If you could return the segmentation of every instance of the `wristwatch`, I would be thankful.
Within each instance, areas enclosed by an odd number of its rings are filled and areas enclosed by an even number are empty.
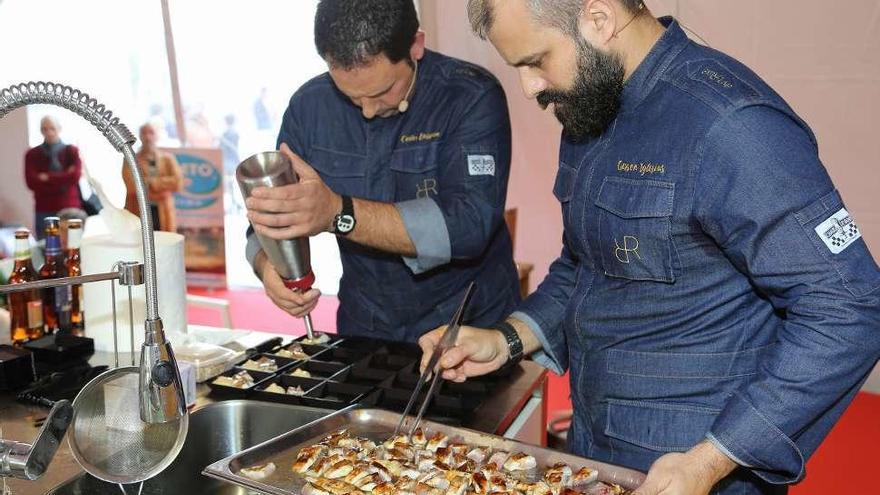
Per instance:
[[[523,344],[516,330],[511,324],[506,321],[501,321],[494,326],[493,328],[503,334],[508,344],[509,358],[505,366],[511,366],[515,365],[521,361],[523,357]]]
[[[342,209],[340,213],[335,216],[332,228],[332,233],[343,236],[347,235],[354,230],[357,223],[354,214],[354,209],[352,197],[346,195],[342,195]]]

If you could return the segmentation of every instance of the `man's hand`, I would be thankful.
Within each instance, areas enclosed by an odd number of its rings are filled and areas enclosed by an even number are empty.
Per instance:
[[[43,182],[47,182],[49,179],[49,174],[47,173],[39,173],[37,176],[38,180],[42,181]]]
[[[259,187],[253,190],[251,197],[246,200],[247,215],[256,232],[269,238],[281,240],[313,235],[329,230],[334,219],[342,207],[341,197],[333,192],[323,181],[313,168],[290,150],[286,144],[282,144],[280,149],[291,161],[300,181],[296,184],[272,188]]]
[[[317,305],[320,293],[317,289],[312,289],[304,293],[296,292],[286,287],[281,277],[266,256],[264,252],[260,251],[255,261],[256,269],[263,283],[266,293],[276,306],[295,317],[302,317],[311,312]]]
[[[496,330],[461,326],[455,346],[445,352],[438,363],[443,370],[443,379],[459,382],[464,382],[467,378],[486,374],[498,369],[509,360],[509,351],[507,342],[503,334]],[[431,355],[444,333],[446,326],[442,326],[422,336],[419,340],[419,344],[423,352],[420,367],[423,372],[426,367]]]
[[[633,495],[707,495],[715,484],[732,472],[737,465],[708,441],[704,441],[685,453],[675,453],[667,454],[657,459],[651,467],[644,483],[635,491]]]

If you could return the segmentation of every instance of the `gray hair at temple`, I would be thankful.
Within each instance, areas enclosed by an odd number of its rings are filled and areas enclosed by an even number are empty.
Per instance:
[[[56,129],[57,131],[61,132],[61,125],[59,120],[55,115],[47,114],[41,118],[40,122],[41,126],[47,122],[51,123]]]
[[[578,19],[582,11],[585,0],[524,0],[531,11],[535,20],[541,24],[550,26],[560,30],[565,33],[573,36],[578,33]],[[483,39],[487,39],[488,35],[491,30],[494,19],[494,4],[500,0],[468,0],[468,15],[474,33]],[[637,12],[643,4],[643,0],[616,0],[630,12]]]

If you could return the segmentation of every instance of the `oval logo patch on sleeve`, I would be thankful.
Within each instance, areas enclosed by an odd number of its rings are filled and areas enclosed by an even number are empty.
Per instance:
[[[816,233],[833,254],[837,254],[843,251],[849,246],[857,240],[861,238],[861,233],[854,220],[845,208],[843,208],[820,224],[815,229]]]

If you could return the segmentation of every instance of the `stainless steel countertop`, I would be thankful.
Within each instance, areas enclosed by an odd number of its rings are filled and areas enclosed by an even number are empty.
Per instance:
[[[472,423],[464,426],[481,431],[502,434],[507,428],[533,393],[543,385],[547,371],[533,362],[525,361],[513,373],[510,382],[499,389],[496,394],[479,408]],[[33,443],[39,430],[33,423],[48,414],[48,409],[16,402],[14,394],[0,393],[0,438],[26,443]],[[7,479],[6,484],[13,495],[43,494],[83,471],[74,459],[65,438],[53,461],[42,478],[36,481]],[[192,411],[217,401],[208,396],[210,390],[204,383],[197,386],[197,401]],[[96,352],[88,362],[94,366],[103,365],[113,366],[113,353]],[[248,337],[247,345],[253,345],[274,336],[256,332]],[[120,365],[130,364],[130,354],[120,353]],[[2,481],[0,481],[0,492],[2,492]]]

